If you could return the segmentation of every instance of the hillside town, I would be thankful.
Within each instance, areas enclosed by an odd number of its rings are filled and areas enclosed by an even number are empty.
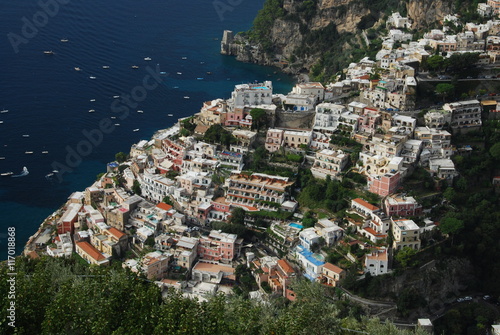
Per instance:
[[[330,287],[340,287],[351,272],[357,277],[384,275],[391,272],[395,261],[402,262],[404,254],[414,254],[438,241],[438,222],[432,212],[435,205],[432,195],[445,189],[461,176],[451,156],[468,154],[474,149],[469,145],[453,146],[452,137],[480,130],[485,119],[496,118],[500,107],[493,92],[478,93],[457,101],[445,101],[426,109],[418,109],[417,93],[423,63],[437,53],[449,58],[454,54],[478,53],[476,66],[485,68],[500,61],[500,20],[491,19],[484,24],[465,24],[465,32],[455,33],[453,29],[459,23],[456,16],[445,16],[442,29],[433,29],[418,41],[412,41],[410,20],[394,12],[387,22],[389,32],[374,60],[367,58],[351,64],[331,83],[299,81],[287,95],[273,92],[273,82],[267,81],[235,85],[230,98],[205,101],[198,113],[154,134],[152,138],[132,145],[129,153],[118,155],[92,185],[71,195],[65,205],[48,218],[27,244],[25,254],[35,258],[43,254],[55,257],[71,257],[75,253],[90,265],[109,266],[116,262],[165,289],[172,287],[180,290],[187,296],[203,299],[208,294],[231,293],[242,284],[236,279],[248,270],[259,288],[249,293],[252,298],[261,299],[268,294],[276,294],[293,301],[295,294],[290,284],[295,278],[303,277]],[[330,192],[345,192],[343,196],[317,210],[303,197],[311,181],[318,180],[326,187],[317,191],[321,200]],[[478,10],[485,18],[499,13],[497,1],[489,0],[487,4],[479,4]],[[432,191],[405,187],[416,175],[423,176]],[[225,32],[222,47],[231,37],[232,32]],[[429,326],[430,319],[421,319],[422,326]],[[440,75],[437,81],[450,79]],[[492,184],[500,185],[498,177]]]

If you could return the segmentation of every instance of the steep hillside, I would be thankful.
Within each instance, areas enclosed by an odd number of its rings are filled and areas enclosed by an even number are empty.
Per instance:
[[[432,27],[455,7],[462,8],[469,6],[469,1],[465,0],[450,1],[424,0],[402,1],[390,0],[267,0],[255,20],[251,30],[237,35],[228,52],[242,61],[279,66],[286,72],[295,74],[309,72],[315,80],[327,80],[340,69],[352,61],[356,61],[368,54],[374,55],[382,43],[379,37],[387,33],[385,21],[392,12],[398,11],[403,15],[408,15],[413,22],[412,32],[417,33]]]

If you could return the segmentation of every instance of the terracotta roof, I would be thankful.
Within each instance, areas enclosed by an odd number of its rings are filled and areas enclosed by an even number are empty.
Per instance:
[[[162,209],[166,211],[170,211],[168,210],[172,209],[172,206],[162,202],[160,202],[160,203],[156,205],[156,207]]]
[[[84,240],[83,242],[77,242],[76,245],[84,252],[95,260],[98,261],[103,260],[106,258],[99,252],[100,251]]]
[[[286,274],[290,274],[295,272],[291,265],[289,264],[287,260],[283,259],[282,259],[277,262],[278,264]]]
[[[126,235],[126,234],[117,229],[113,227],[112,227],[108,229],[108,232],[118,239],[119,239],[124,236]]]
[[[344,271],[344,270],[337,266],[333,264],[327,262],[322,266],[326,269],[332,271],[335,273],[339,274]]]
[[[373,205],[372,205],[364,200],[360,198],[355,198],[357,199],[352,200],[362,206],[367,208],[368,209],[372,211],[375,211],[379,209],[379,208]]]

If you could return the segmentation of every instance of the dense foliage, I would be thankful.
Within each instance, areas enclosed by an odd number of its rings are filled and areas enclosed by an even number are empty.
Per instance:
[[[73,259],[57,259],[46,257],[36,260],[19,257],[16,262],[16,328],[8,327],[7,314],[8,299],[1,299],[0,334],[131,334],[136,335],[149,334],[204,334],[350,334],[350,329],[376,334],[414,334],[410,332],[397,330],[393,324],[382,324],[377,320],[339,316],[348,314],[344,304],[337,303],[327,295],[321,286],[303,281],[297,282],[294,288],[298,298],[294,303],[286,303],[282,298],[272,299],[267,303],[260,303],[237,296],[214,296],[203,302],[183,297],[180,293],[169,291],[163,298],[159,288],[151,282],[119,267],[104,268],[90,267]],[[5,298],[9,289],[7,267],[0,268],[0,294]],[[238,277],[246,282],[245,287],[252,287],[251,279],[244,268],[238,268]]]

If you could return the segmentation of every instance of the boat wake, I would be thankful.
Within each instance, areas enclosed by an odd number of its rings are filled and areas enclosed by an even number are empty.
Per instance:
[[[14,175],[12,176],[13,178],[18,177],[23,177],[28,175],[29,173],[28,169],[25,167],[23,167],[23,171],[19,174],[18,175]]]

